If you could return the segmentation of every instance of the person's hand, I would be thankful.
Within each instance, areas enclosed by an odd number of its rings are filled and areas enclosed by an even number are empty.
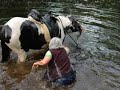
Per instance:
[[[32,67],[32,69],[34,69],[38,68],[39,64],[39,62],[35,62]]]

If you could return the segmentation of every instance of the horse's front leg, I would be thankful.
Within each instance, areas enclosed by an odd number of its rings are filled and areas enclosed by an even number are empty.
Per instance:
[[[20,49],[20,51],[19,49],[17,53],[18,55],[18,61],[16,62],[20,63],[21,62],[25,62],[25,61],[27,57],[27,53],[22,49]]]
[[[1,61],[2,63],[7,62],[10,57],[10,52],[11,52],[10,48],[6,45],[4,41],[1,40],[2,53],[2,57]]]

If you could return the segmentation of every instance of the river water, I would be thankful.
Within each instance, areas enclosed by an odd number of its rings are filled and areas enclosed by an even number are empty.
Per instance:
[[[66,87],[62,87],[54,88],[53,90],[120,90],[120,35],[120,0],[33,0],[35,1],[29,0],[11,0],[3,1],[5,0],[0,0],[0,28],[11,18],[16,16],[25,17],[26,17],[29,11],[34,8],[40,11],[41,15],[43,15],[49,11],[53,11],[53,13],[60,15],[72,15],[76,17],[81,24],[84,29],[84,31],[77,41],[78,43],[79,48],[76,48],[76,45],[69,36],[66,36],[65,43],[70,49],[71,50],[70,57],[71,61],[74,66],[76,70],[77,77],[76,81],[73,86]],[[53,89],[43,80],[42,79],[43,74],[45,70],[45,68],[44,67],[40,67],[37,71],[38,72],[31,72],[31,67],[34,61],[34,60],[30,59],[26,62],[21,64],[16,64],[17,59],[16,54],[12,53],[11,56],[12,56],[10,62],[2,64],[0,64],[0,90],[51,90]],[[71,35],[75,40],[76,33],[75,33]],[[1,47],[0,49],[0,59],[1,57]]]

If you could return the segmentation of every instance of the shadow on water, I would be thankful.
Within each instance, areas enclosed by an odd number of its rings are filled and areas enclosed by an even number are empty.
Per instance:
[[[120,1],[118,0],[40,0],[33,0],[35,1],[29,0],[0,0],[0,28],[11,18],[17,16],[22,17],[26,17],[28,13],[32,8],[39,10],[42,16],[44,14],[49,10],[56,14],[65,15],[71,14],[78,18],[78,19],[85,30],[84,31],[77,41],[76,38],[77,34],[75,32],[71,35],[78,44],[79,45],[80,49],[76,48],[76,45],[71,39],[68,35],[66,36],[65,45],[69,47],[71,51],[70,56],[71,61],[75,68],[77,73],[77,78],[75,83],[76,84],[71,87],[67,87],[65,88],[61,87],[53,89],[54,90],[119,90],[120,86],[120,31]],[[16,64],[17,58],[13,52],[10,62],[4,64],[0,64],[0,90],[52,90],[46,81],[42,80],[42,77],[45,71],[45,67],[40,67],[38,71],[34,73],[31,70],[32,64],[36,61],[33,61],[33,58],[29,58],[25,63],[20,64]],[[0,59],[1,57],[1,47],[0,49]],[[42,58],[40,54],[39,53],[40,57],[35,60]]]

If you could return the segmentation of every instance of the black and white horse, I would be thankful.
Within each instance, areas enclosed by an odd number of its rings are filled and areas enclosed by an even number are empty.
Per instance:
[[[82,29],[80,25],[73,17],[69,16],[55,16],[50,14],[46,14],[46,15],[42,17],[42,23],[40,24],[44,24],[47,27],[49,32],[50,38],[45,38],[45,36],[43,32],[44,31],[44,27],[40,27],[36,22],[34,22],[27,18],[17,17],[15,17],[9,20],[3,27],[0,32],[0,36],[2,51],[2,58],[1,62],[5,62],[9,60],[11,50],[18,54],[18,62],[23,62],[25,61],[27,57],[27,53],[29,50],[30,49],[34,49],[38,50],[39,49],[45,44],[50,41],[51,38],[55,37],[59,37],[63,41],[64,38],[67,31],[68,30],[70,29],[73,32],[79,31],[81,34],[82,30]],[[50,40],[47,40],[48,39]]]

